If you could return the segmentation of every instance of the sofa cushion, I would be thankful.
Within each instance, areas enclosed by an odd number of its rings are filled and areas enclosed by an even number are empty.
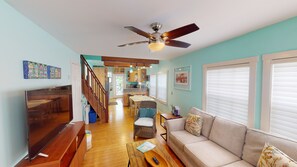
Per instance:
[[[197,114],[193,114],[189,113],[187,119],[186,118],[185,130],[192,134],[196,136],[200,136],[202,127],[203,120],[201,116]]]
[[[246,126],[229,120],[218,117],[216,117],[213,123],[209,139],[223,147],[239,157],[243,156],[242,155],[242,151],[245,139],[246,132],[247,128]]]
[[[252,165],[247,162],[243,160],[239,161],[237,161],[227,165],[223,166],[224,167],[253,167],[253,165]]]
[[[263,147],[265,143],[268,143],[276,147],[286,154],[292,158],[292,159],[297,160],[297,142],[270,134],[264,132],[259,130],[252,129],[248,129],[247,131],[243,153],[242,159],[246,161],[255,166],[256,166],[261,154]]]
[[[202,135],[208,138],[210,133],[211,129],[215,116],[211,114],[205,112],[197,108],[193,107],[191,108],[189,113],[196,114],[200,115],[201,116],[203,120],[202,131],[201,130]]]
[[[200,167],[209,166],[221,166],[235,162],[240,160],[239,157],[238,157],[222,147],[213,142],[209,140],[205,141],[203,141],[195,143],[185,145],[185,152],[188,157],[195,162],[197,166],[202,166]]]
[[[184,150],[184,145],[187,144],[203,141],[207,140],[207,138],[203,136],[202,135],[198,137],[199,136],[195,136],[188,132],[184,130],[180,131],[174,131],[170,132],[169,137],[171,142],[177,147],[182,150]]]
[[[297,167],[297,162],[292,159],[289,157],[287,155],[277,148],[273,146],[266,143],[262,151],[261,155],[257,164],[258,167],[267,166],[277,166],[281,167],[285,166],[292,167]]]

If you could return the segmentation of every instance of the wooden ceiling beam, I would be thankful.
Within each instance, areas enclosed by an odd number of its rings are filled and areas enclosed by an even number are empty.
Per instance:
[[[104,66],[115,67],[130,67],[131,64],[133,67],[139,66],[137,67],[144,67],[142,66],[149,67],[150,67],[150,64],[138,63],[134,63],[118,62],[108,61],[104,61]]]
[[[140,63],[145,64],[159,64],[159,60],[144,59],[140,59],[128,58],[114,57],[102,56],[102,61],[114,62],[118,62],[133,63],[142,64]]]
[[[104,61],[104,66],[115,67],[130,67],[130,64],[129,63],[121,62],[116,62]]]

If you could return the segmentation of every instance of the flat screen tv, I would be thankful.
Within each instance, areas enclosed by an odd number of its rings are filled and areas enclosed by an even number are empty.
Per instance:
[[[34,90],[29,90],[25,91],[27,111],[28,140],[28,152],[29,160],[31,160],[38,155],[47,144],[54,139],[73,118],[72,101],[72,89],[71,85],[66,85],[68,86],[63,86],[51,88],[42,89]]]

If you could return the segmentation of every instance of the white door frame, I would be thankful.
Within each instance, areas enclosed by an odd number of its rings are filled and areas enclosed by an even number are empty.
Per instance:
[[[71,121],[82,121],[83,119],[83,114],[81,98],[82,97],[81,80],[81,69],[80,65],[76,63],[72,63],[71,66],[71,74],[72,92],[72,97],[73,115],[73,120]]]

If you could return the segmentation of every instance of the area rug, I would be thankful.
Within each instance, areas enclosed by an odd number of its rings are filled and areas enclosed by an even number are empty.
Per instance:
[[[117,102],[109,102],[109,105],[117,105]]]

